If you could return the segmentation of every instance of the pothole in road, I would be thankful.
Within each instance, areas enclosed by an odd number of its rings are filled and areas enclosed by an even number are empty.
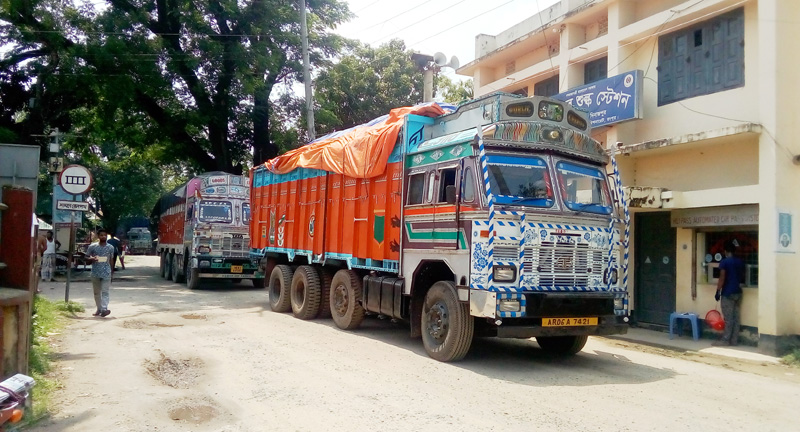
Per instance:
[[[165,385],[175,388],[184,389],[191,387],[202,373],[203,363],[199,358],[175,359],[169,358],[164,353],[160,353],[160,359],[155,361],[146,360],[144,365],[149,374]]]
[[[143,329],[149,327],[179,327],[183,325],[179,324],[173,324],[153,323],[149,323],[143,320],[139,320],[133,319],[135,320],[127,320],[122,323],[122,328],[135,329]]]
[[[171,419],[177,422],[195,424],[195,425],[205,423],[215,418],[218,414],[218,410],[212,405],[210,401],[203,399],[182,399],[171,404],[169,411],[169,415]]]
[[[180,315],[181,317],[182,318],[190,320],[206,320],[208,316],[200,314],[195,314],[191,313],[193,314],[186,314]]]

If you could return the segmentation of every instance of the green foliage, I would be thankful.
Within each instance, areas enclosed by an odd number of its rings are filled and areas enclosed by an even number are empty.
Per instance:
[[[20,129],[40,134],[56,126],[79,136],[72,145],[83,151],[103,142],[117,142],[140,152],[147,150],[160,164],[181,164],[197,171],[221,170],[235,173],[241,171],[252,155],[256,163],[278,152],[270,140],[271,94],[277,83],[291,84],[299,79],[302,62],[298,3],[279,0],[222,0],[211,2],[133,2],[129,0],[112,0],[99,9],[93,3],[56,0],[6,1],[0,11],[0,40],[6,49],[0,56],[0,92],[14,93],[13,105],[0,111],[0,127],[9,123],[6,113],[30,111]],[[308,0],[310,56],[313,65],[324,65],[342,44],[341,38],[328,32],[351,15],[343,0]],[[30,97],[37,102],[34,107],[25,106]]]
[[[800,348],[794,348],[790,353],[784,356],[781,360],[783,363],[789,365],[789,366],[800,367]]]
[[[437,84],[439,89],[441,90],[440,95],[445,102],[451,103],[456,105],[470,100],[474,98],[473,80],[459,81],[455,82],[446,76],[441,75],[437,77]]]
[[[344,129],[360,124],[387,113],[393,108],[413,105],[422,102],[423,80],[423,73],[411,59],[411,51],[406,50],[404,42],[396,39],[375,48],[354,43],[349,53],[341,57],[338,63],[322,71],[316,80],[315,100],[319,107],[315,115],[317,135],[322,135],[331,131]]]
[[[34,298],[31,333],[32,344],[29,354],[29,372],[37,384],[32,389],[33,407],[32,412],[27,413],[23,420],[21,427],[35,423],[51,414],[54,408],[52,397],[59,384],[55,378],[49,374],[51,370],[51,363],[53,356],[51,345],[53,336],[62,330],[65,326],[64,313],[82,312],[84,308],[82,304],[74,303],[52,302],[37,294]]]

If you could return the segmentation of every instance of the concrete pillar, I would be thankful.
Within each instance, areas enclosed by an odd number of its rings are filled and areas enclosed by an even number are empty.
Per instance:
[[[800,67],[800,58],[788,54],[796,51],[795,43],[800,37],[800,27],[784,17],[800,16],[800,2],[788,2],[781,0],[759,0],[756,8],[747,8],[745,16],[745,31],[758,31],[758,47],[753,47],[758,57],[759,115],[763,130],[759,140],[759,183],[763,191],[759,212],[759,320],[759,350],[765,353],[780,354],[795,335],[800,334],[800,321],[796,318],[800,308],[795,268],[800,267],[800,239],[798,231],[800,214],[800,196],[795,187],[800,183],[800,166],[793,163],[792,157],[800,153],[800,144],[796,138],[800,132],[800,124],[797,120],[797,114],[800,110],[800,90],[796,83],[796,72]],[[792,244],[787,248],[780,244],[778,217],[783,212],[791,215]]]

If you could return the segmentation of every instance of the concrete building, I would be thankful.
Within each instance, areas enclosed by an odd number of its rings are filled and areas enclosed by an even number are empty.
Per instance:
[[[794,238],[800,214],[800,125],[800,89],[796,77],[800,60],[793,45],[800,41],[800,2],[792,0],[564,0],[496,35],[477,35],[475,48],[476,60],[458,69],[459,74],[473,77],[476,96],[498,91],[554,96],[591,110],[594,137],[616,151],[622,179],[632,199],[632,221],[630,289],[633,320],[643,325],[667,325],[671,311],[694,312],[701,316],[714,307],[715,279],[724,241],[736,240],[747,270],[742,309],[743,338],[757,344],[762,352],[776,354],[800,340],[800,279],[793,271],[800,268],[799,239]]]

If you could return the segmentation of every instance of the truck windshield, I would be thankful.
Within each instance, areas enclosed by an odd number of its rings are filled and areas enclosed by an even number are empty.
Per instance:
[[[199,221],[204,222],[215,222],[230,223],[232,220],[232,204],[227,201],[202,200],[200,204],[199,217]]]
[[[523,157],[492,155],[488,157],[488,169],[490,185],[496,204],[510,204],[537,207],[551,207],[554,203],[552,185],[548,171],[547,164],[543,159],[536,157]]]
[[[250,219],[251,215],[251,212],[249,204],[243,204],[242,207],[242,219],[244,224],[249,224]]]
[[[612,210],[605,176],[599,169],[562,161],[556,164],[556,169],[563,201],[567,208],[574,211],[601,214],[610,214]]]

